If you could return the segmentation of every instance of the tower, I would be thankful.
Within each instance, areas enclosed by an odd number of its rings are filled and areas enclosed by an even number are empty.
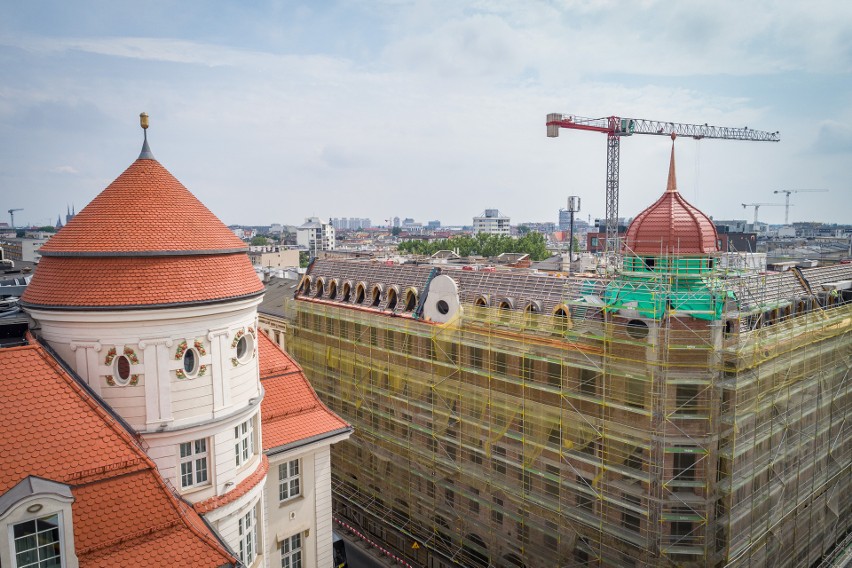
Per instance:
[[[269,462],[261,447],[260,412],[263,393],[259,383],[257,310],[264,288],[252,269],[245,245],[153,157],[146,138],[140,157],[76,216],[73,212],[66,227],[45,245],[39,271],[22,297],[22,304],[41,327],[40,335],[79,376],[137,432],[164,478],[205,517],[247,566],[258,553],[263,511],[262,498]]]

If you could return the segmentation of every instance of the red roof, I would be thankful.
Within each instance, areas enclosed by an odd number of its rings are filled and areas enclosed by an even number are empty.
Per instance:
[[[138,159],[95,198],[39,250],[40,255],[65,254],[149,252],[169,252],[247,250],[245,243],[238,238],[160,163],[152,159]]]
[[[667,189],[657,201],[634,218],[627,231],[626,238],[626,245],[633,253],[641,255],[655,255],[666,254],[683,255],[706,254],[718,251],[717,232],[712,220],[698,209],[687,202],[677,190],[675,172],[674,145],[672,148]]]
[[[35,275],[21,298],[26,306],[68,307],[145,307],[224,300],[262,293],[264,285],[256,275],[246,254],[238,253],[225,255],[140,257],[77,258],[43,257]]]
[[[248,259],[246,245],[237,237],[155,159],[139,158],[39,250],[42,260],[22,298],[24,305],[56,308],[69,307],[84,309],[151,307],[219,301],[260,294],[264,290]]]
[[[0,414],[4,417],[0,424],[0,495],[28,476],[36,476],[69,485],[75,500],[72,506],[75,548],[81,567],[146,565],[181,566],[191,557],[195,566],[235,565],[236,561],[218,541],[196,513],[168,489],[155,466],[128,431],[59,365],[57,361],[30,337],[31,345],[0,349]]]
[[[261,383],[265,391],[261,407],[261,414],[264,450],[272,449],[291,444],[298,441],[351,430],[351,426],[325,406],[320,400],[301,369],[290,356],[264,334],[260,332],[258,342]]]
[[[266,477],[269,467],[268,459],[266,455],[262,455],[260,464],[255,470],[238,485],[223,495],[217,495],[200,502],[194,504],[194,510],[200,514],[204,514],[237,500],[259,484]]]

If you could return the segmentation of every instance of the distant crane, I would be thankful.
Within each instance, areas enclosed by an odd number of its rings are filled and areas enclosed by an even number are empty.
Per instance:
[[[744,209],[748,207],[754,207],[754,225],[756,225],[758,221],[758,211],[761,206],[784,206],[784,204],[770,203],[749,203],[751,204],[741,203]]]
[[[767,132],[745,128],[732,128],[678,123],[641,119],[625,118],[614,116],[599,118],[587,118],[556,113],[547,114],[547,137],[559,137],[559,127],[597,132],[607,134],[606,218],[606,252],[615,252],[618,248],[618,225],[619,171],[620,137],[636,134],[645,134],[665,136],[687,136],[697,140],[706,139],[714,139],[780,142],[779,132]]]
[[[15,228],[14,219],[14,212],[23,210],[23,208],[12,208],[14,209],[9,209],[8,212],[10,215],[11,221],[11,225],[13,229]]]
[[[785,225],[789,224],[789,218],[790,196],[791,193],[809,192],[827,192],[827,189],[794,189],[792,190],[775,190],[773,193],[777,194],[782,193],[786,194],[785,199]]]

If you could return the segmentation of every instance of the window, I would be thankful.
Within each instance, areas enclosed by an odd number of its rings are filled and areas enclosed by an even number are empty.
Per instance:
[[[206,439],[201,439],[180,444],[180,480],[182,488],[186,488],[207,483],[208,479],[208,462],[207,443]]]
[[[296,459],[279,465],[279,497],[280,501],[284,501],[296,497],[300,495],[300,460]]]
[[[116,383],[123,386],[129,384],[131,377],[131,364],[129,358],[125,355],[118,355],[114,361],[114,374],[116,378]]]
[[[16,524],[13,527],[14,551],[14,563],[19,568],[48,568],[61,566],[60,516],[57,514],[44,517]]]
[[[257,553],[257,535],[256,512],[254,507],[244,516],[239,519],[239,559],[247,566],[251,565],[255,558]]]
[[[502,525],[503,519],[503,514],[502,510],[503,504],[503,499],[496,497],[492,498],[493,503],[491,511],[491,518],[493,522],[499,525]]]
[[[479,499],[480,491],[475,488],[471,488],[471,492],[473,496],[469,501],[469,509],[472,514],[478,514],[480,511]]]
[[[699,389],[698,385],[677,385],[676,396],[677,412],[684,414],[694,414],[698,412],[699,393]]]
[[[235,344],[236,350],[236,358],[241,363],[245,363],[251,359],[253,355],[254,345],[254,337],[249,333],[245,333],[240,335]]]
[[[505,352],[495,351],[494,354],[494,372],[496,373],[505,374],[507,369],[507,356]]]
[[[281,544],[281,568],[302,568],[301,534],[296,534],[283,540]]]
[[[195,377],[199,370],[200,357],[197,351],[194,347],[190,347],[184,352],[183,363],[183,368],[187,377]]]
[[[502,447],[498,446],[494,446],[492,450],[492,467],[495,472],[501,474],[506,474],[506,449]]]
[[[236,466],[238,467],[248,462],[254,453],[253,428],[251,418],[235,427],[235,450]]]
[[[689,452],[689,448],[673,455],[673,479],[680,481],[694,481],[696,478],[695,464],[696,466],[696,454]]]

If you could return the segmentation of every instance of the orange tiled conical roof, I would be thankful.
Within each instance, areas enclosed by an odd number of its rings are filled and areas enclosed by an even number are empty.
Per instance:
[[[238,238],[185,187],[152,156],[146,140],[141,156],[39,250],[42,260],[22,299],[25,306],[86,309],[161,307],[178,304],[204,303],[260,294],[264,290],[248,259],[246,245]]]
[[[667,189],[657,201],[634,218],[627,231],[626,238],[626,245],[633,253],[641,255],[654,255],[665,254],[684,255],[707,254],[718,251],[716,228],[711,219],[698,209],[687,202],[677,190],[675,169],[674,144],[671,153]]]

